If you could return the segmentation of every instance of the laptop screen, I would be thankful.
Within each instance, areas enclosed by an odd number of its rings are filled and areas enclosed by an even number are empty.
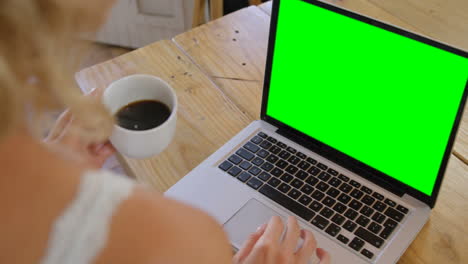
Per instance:
[[[381,172],[430,196],[433,190],[468,78],[468,59],[363,22],[299,0],[283,0],[280,4],[268,99],[265,114]]]

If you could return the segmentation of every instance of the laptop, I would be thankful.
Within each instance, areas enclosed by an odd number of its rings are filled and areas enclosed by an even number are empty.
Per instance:
[[[371,18],[317,0],[276,0],[273,4],[269,43],[260,120],[254,121],[167,191],[166,195],[205,210],[223,224],[233,246],[238,249],[249,235],[274,215],[285,217],[292,215],[297,217],[302,228],[310,230],[315,234],[319,245],[331,253],[333,263],[396,263],[427,221],[436,202],[467,97],[468,65],[468,53],[464,51]]]

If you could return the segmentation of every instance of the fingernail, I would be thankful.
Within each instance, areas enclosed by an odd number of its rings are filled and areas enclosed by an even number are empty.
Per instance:
[[[265,229],[266,228],[266,224],[263,224],[257,228],[256,232],[259,232]]]

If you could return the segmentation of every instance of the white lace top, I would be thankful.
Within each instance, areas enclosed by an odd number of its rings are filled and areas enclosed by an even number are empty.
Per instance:
[[[91,264],[106,244],[111,220],[114,213],[118,207],[131,193],[134,186],[134,182],[127,178],[105,171],[87,172],[83,177],[76,198],[56,221],[52,230],[47,251],[40,264]]]

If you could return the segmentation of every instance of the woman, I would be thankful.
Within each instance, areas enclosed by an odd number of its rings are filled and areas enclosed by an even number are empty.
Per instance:
[[[78,33],[95,31],[104,20],[113,1],[59,0],[1,0],[0,5],[0,34],[2,38],[0,45],[0,207],[1,213],[0,238],[0,263],[40,263],[44,264],[83,263],[201,263],[205,264],[234,263],[238,264],[305,263],[316,252],[322,263],[329,263],[329,256],[323,249],[316,249],[315,239],[309,231],[301,230],[295,218],[288,218],[284,239],[282,236],[284,225],[279,217],[273,218],[250,237],[241,250],[233,258],[229,243],[221,227],[203,212],[154,193],[125,178],[97,170],[115,150],[106,142],[114,121],[97,99],[98,95],[83,97],[72,81],[74,60],[77,56],[73,44]],[[48,123],[47,112],[69,108],[44,141],[41,137]],[[299,237],[304,239],[302,247],[296,250]]]

